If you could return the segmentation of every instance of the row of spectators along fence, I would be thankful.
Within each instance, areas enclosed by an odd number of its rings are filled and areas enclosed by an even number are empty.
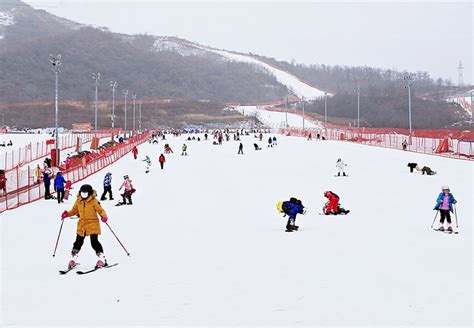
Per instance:
[[[45,188],[42,179],[42,170],[38,166],[32,167],[25,165],[18,166],[5,172],[6,182],[5,188],[6,194],[0,187],[0,213],[44,198],[45,192]],[[121,143],[112,143],[107,147],[101,147],[99,150],[91,152],[80,161],[72,161],[68,168],[62,167],[51,167],[53,180],[54,176],[60,169],[65,179],[75,183],[88,177],[115,162],[131,151],[136,146],[140,145],[148,139],[149,133],[144,133],[125,140]]]

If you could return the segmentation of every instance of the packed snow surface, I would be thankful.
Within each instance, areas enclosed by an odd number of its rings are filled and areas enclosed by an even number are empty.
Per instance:
[[[244,115],[249,116],[254,116],[258,118],[258,120],[267,126],[274,128],[284,128],[287,122],[288,127],[295,128],[303,128],[303,116],[291,113],[279,112],[271,111],[259,106],[238,106],[231,108],[237,111]],[[304,128],[318,128],[322,126],[309,121],[306,118],[304,121]]]
[[[283,70],[274,67],[249,55],[239,54],[224,50],[220,50],[212,48],[202,47],[198,47],[217,54],[229,60],[233,61],[246,63],[255,65],[264,69],[274,75],[278,82],[286,86],[299,97],[303,97],[309,100],[319,98],[324,96],[325,92],[302,81],[295,76]]]
[[[164,144],[139,146],[139,160],[133,160],[131,153],[98,174],[83,181],[92,184],[101,194],[103,177],[107,171],[112,172],[115,201],[102,202],[109,218],[109,224],[131,254],[127,256],[104,223],[101,238],[109,263],[121,263],[116,267],[81,276],[73,272],[61,277],[57,271],[66,267],[74,239],[77,220],[67,219],[64,223],[56,257],[52,255],[60,225],[59,213],[72,207],[74,198],[59,206],[55,201],[40,201],[0,215],[1,253],[1,291],[0,325],[33,326],[99,326],[161,325],[232,326],[404,325],[425,326],[472,325],[472,182],[473,166],[471,162],[336,141],[307,141],[303,138],[278,136],[278,145],[272,148],[252,136],[243,137],[245,155],[237,155],[239,142],[231,141],[215,147],[211,141],[187,141],[189,156],[181,156],[179,151],[185,137],[167,138],[175,153],[168,155],[164,170],[160,170],[157,160]],[[442,184],[448,184],[457,200],[458,235],[449,235],[429,229],[435,215],[434,204]],[[293,196],[301,198],[309,213],[296,219],[301,231],[290,233],[284,231],[286,220],[276,210],[276,202]],[[325,201],[324,190],[332,190],[340,196],[342,205],[352,212],[346,216],[318,216]],[[124,174],[129,174],[137,191],[132,206],[114,207],[119,197],[118,188]],[[82,270],[93,267],[96,258],[87,239],[78,259]],[[407,162],[418,162],[439,172],[434,177],[408,173]],[[337,157],[347,162],[348,177],[335,178]],[[153,162],[150,174],[145,174],[144,155],[150,155]],[[252,150],[255,141],[263,150]]]

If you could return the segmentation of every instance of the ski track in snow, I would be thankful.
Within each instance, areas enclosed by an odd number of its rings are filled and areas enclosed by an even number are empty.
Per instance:
[[[64,206],[51,201],[40,201],[0,215],[2,297],[0,325],[88,325],[194,325],[211,326],[234,325],[254,326],[377,325],[471,325],[472,293],[472,181],[473,163],[439,157],[335,141],[307,141],[303,138],[278,136],[278,146],[268,149],[265,142],[259,143],[262,151],[254,151],[252,145],[258,139],[243,137],[245,155],[237,156],[238,142],[224,142],[224,146],[212,146],[211,141],[187,142],[189,157],[180,157],[179,150],[184,138],[167,138],[175,153],[167,156],[166,170],[160,171],[157,159],[165,144],[139,146],[139,160],[134,161],[131,154],[82,182],[91,184],[101,193],[103,177],[107,171],[112,172],[115,201],[102,201],[109,218],[109,223],[131,254],[128,258],[106,226],[102,224],[101,240],[110,263],[120,262],[117,267],[83,276],[73,273],[60,277],[58,270],[65,269],[74,238],[77,220],[67,220],[64,224],[56,258],[51,258],[60,224],[59,214],[73,205],[73,196]],[[429,229],[435,213],[432,209],[441,185],[449,183],[457,201],[460,235],[443,234]],[[276,211],[275,204],[292,196],[300,198],[309,209],[308,214],[297,218],[300,232],[284,233],[286,220]],[[332,190],[341,196],[341,204],[352,212],[347,216],[318,216],[325,201],[324,190]],[[115,207],[120,183],[124,174],[130,175],[137,190],[133,206]],[[407,162],[416,162],[431,167],[440,173],[431,177],[408,173]],[[94,265],[96,258],[87,239],[80,254],[81,271]],[[349,178],[334,178],[336,160],[340,156],[348,165]],[[143,159],[148,153],[154,161],[150,173],[146,175]],[[81,184],[76,184],[73,195]]]
[[[248,116],[256,116],[258,120],[267,126],[271,127],[275,129],[285,127],[286,119],[288,120],[288,127],[295,128],[303,128],[303,117],[292,113],[288,113],[286,118],[286,112],[276,112],[263,109],[256,106],[238,106],[231,108],[236,111],[242,114]],[[309,121],[306,118],[304,124],[305,128],[322,128],[322,126]]]
[[[261,67],[273,74],[278,82],[286,86],[291,90],[299,97],[303,97],[309,100],[324,97],[325,92],[309,85],[303,82],[293,75],[270,65],[257,59],[247,55],[233,53],[225,50],[221,50],[200,46],[195,47],[201,49],[220,55],[228,60],[256,65]]]

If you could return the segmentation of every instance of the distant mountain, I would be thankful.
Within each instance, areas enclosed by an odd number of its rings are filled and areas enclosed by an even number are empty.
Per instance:
[[[118,81],[117,105],[122,106],[122,90],[126,89],[143,101],[144,114],[147,121],[173,126],[214,122],[230,118],[219,110],[225,102],[261,103],[284,99],[289,94],[307,98],[306,112],[317,117],[324,113],[324,90],[328,93],[328,111],[331,122],[354,122],[357,111],[357,84],[361,87],[361,121],[363,126],[382,127],[407,127],[407,100],[403,77],[407,73],[370,67],[358,67],[315,65],[308,66],[280,61],[255,54],[243,54],[200,45],[180,38],[148,35],[128,35],[111,32],[105,28],[92,27],[57,17],[43,10],[37,10],[18,0],[1,0],[0,5],[0,109],[5,110],[6,124],[19,125],[52,124],[51,110],[54,90],[54,78],[49,61],[49,54],[61,54],[63,63],[60,78],[60,93],[61,105],[65,112],[63,124],[90,120],[94,92],[92,72],[100,72],[102,77],[99,89],[100,111],[99,126],[108,126],[110,119],[111,80]],[[460,105],[445,100],[460,92],[447,80],[432,79],[427,72],[414,72],[412,81],[413,123],[414,128],[443,128],[467,120],[467,112]],[[39,121],[30,117],[32,113],[47,116]],[[162,99],[169,99],[165,107]],[[171,121],[164,123],[165,117]]]
[[[93,89],[91,76],[92,72],[100,72],[102,76],[99,98],[110,98],[109,80],[118,80],[120,89],[128,89],[143,98],[167,98],[202,99],[225,102],[251,102],[283,99],[287,91],[275,78],[257,66],[229,61],[208,51],[200,50],[181,40],[173,38],[144,35],[131,36],[109,32],[105,29],[87,26],[54,16],[43,10],[36,10],[21,1],[10,0],[0,3],[0,102],[18,102],[52,98],[53,75],[50,69],[48,54],[61,53],[63,62],[60,84],[62,99],[91,100],[93,96]]]

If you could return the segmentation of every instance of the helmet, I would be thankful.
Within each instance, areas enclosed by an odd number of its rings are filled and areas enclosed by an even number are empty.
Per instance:
[[[449,186],[447,185],[443,185],[441,189],[444,190],[450,190]]]
[[[277,209],[279,212],[283,212],[283,201],[278,201],[277,206],[276,204]]]
[[[124,179],[129,179],[129,177],[130,176],[126,175],[125,174]]]
[[[339,162],[341,161],[341,158],[340,158],[336,161]]]

